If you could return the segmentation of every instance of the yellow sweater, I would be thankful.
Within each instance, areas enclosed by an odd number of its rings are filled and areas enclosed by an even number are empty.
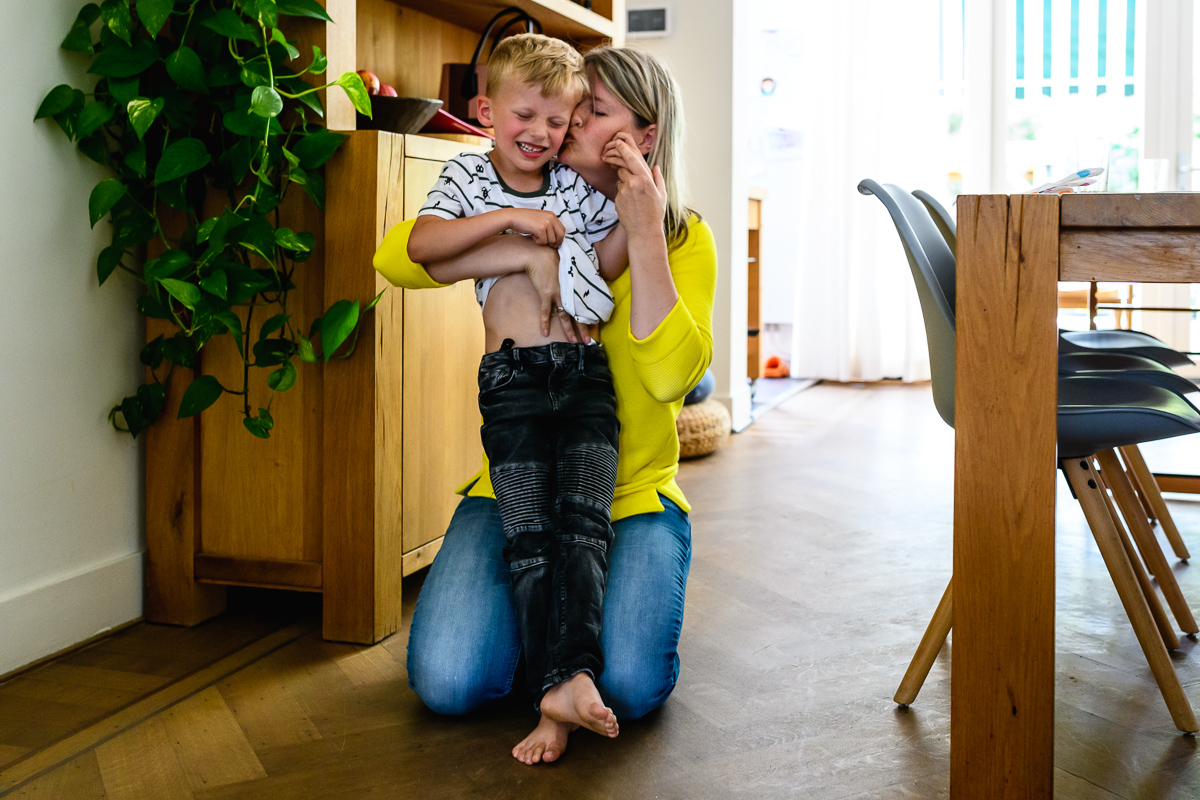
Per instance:
[[[699,381],[713,358],[712,317],[716,279],[717,259],[712,233],[707,224],[693,216],[686,241],[669,253],[670,270],[680,298],[657,329],[645,339],[636,339],[630,330],[631,296],[629,270],[609,285],[616,301],[611,317],[600,329],[600,342],[605,346],[614,380],[620,429],[618,473],[611,518],[615,521],[629,516],[663,510],[659,492],[687,511],[691,509],[675,480],[678,469],[679,447],[675,423],[685,396]],[[386,236],[374,258],[374,267],[393,285],[408,289],[434,288],[444,286],[430,278],[424,268],[408,258],[408,242],[414,220],[396,225]],[[494,497],[485,454],[482,469],[457,491],[462,495]]]

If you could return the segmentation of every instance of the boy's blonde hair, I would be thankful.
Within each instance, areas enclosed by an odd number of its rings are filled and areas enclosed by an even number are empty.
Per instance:
[[[487,63],[487,81],[486,94],[493,98],[504,82],[515,77],[527,84],[540,86],[543,98],[573,94],[577,100],[585,94],[588,88],[583,56],[564,41],[540,34],[526,33],[507,37],[500,41],[492,52]]]

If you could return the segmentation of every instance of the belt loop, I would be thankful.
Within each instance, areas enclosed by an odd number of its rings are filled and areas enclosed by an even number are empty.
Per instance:
[[[509,350],[513,349],[515,344],[514,340],[510,338],[507,338],[503,340],[500,350]]]

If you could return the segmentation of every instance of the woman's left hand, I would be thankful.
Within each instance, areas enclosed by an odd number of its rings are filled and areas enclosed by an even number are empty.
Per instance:
[[[654,232],[662,233],[666,207],[667,194],[661,172],[656,165],[652,172],[630,134],[621,131],[605,147],[602,156],[604,162],[618,170],[618,189],[615,203],[618,215],[629,236],[633,238],[639,235]]]

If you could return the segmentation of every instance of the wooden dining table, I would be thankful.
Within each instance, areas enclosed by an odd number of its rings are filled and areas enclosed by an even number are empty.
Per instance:
[[[951,693],[951,797],[958,798],[1052,799],[1054,760],[1056,402],[1058,345],[1056,307],[1057,281],[1200,282],[1200,193],[1139,194],[962,195],[957,202],[956,354],[953,659]]]

